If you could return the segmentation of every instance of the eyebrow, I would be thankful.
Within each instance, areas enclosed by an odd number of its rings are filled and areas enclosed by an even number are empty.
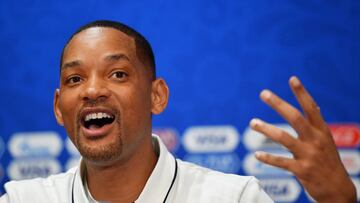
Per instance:
[[[125,60],[130,61],[130,59],[124,54],[118,53],[120,54],[112,54],[105,57],[105,60],[111,62],[116,62],[121,60]]]
[[[73,61],[67,62],[62,65],[61,70],[63,70],[67,68],[76,67],[81,65],[81,61],[79,60],[75,60]]]
[[[130,60],[126,55],[119,53],[121,54],[112,54],[105,57],[105,61],[114,62],[120,61],[121,60],[125,60],[130,61]],[[81,65],[83,63],[79,60],[75,60],[73,61],[67,62],[62,65],[61,70],[63,70],[68,68],[77,67]]]

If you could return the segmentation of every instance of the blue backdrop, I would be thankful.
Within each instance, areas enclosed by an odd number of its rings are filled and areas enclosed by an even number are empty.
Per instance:
[[[278,202],[308,202],[308,197],[291,175],[254,163],[251,151],[264,147],[281,153],[281,149],[246,130],[249,120],[256,116],[273,123],[285,123],[280,117],[258,99],[258,94],[264,88],[271,89],[298,107],[287,84],[288,77],[298,75],[317,101],[328,123],[337,123],[352,133],[353,143],[341,145],[348,169],[356,182],[360,171],[360,157],[357,151],[359,130],[360,114],[360,1],[354,0],[299,0],[285,1],[251,0],[204,0],[164,1],[82,0],[78,1],[2,0],[0,4],[0,98],[0,126],[1,186],[10,179],[21,179],[65,170],[71,159],[77,156],[67,144],[65,131],[56,124],[52,110],[53,93],[59,82],[59,58],[62,47],[74,30],[85,23],[97,19],[109,19],[121,21],[133,27],[148,38],[155,52],[158,75],[164,77],[170,88],[170,101],[167,109],[162,115],[154,117],[155,130],[162,135],[176,156],[222,171],[256,176],[262,180],[265,189]]]

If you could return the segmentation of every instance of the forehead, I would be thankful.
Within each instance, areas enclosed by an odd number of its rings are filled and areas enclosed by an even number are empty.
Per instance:
[[[76,34],[69,42],[64,50],[63,61],[72,60],[76,58],[83,58],[91,54],[93,56],[98,55],[109,54],[113,52],[121,52],[129,57],[133,57],[136,52],[135,40],[133,38],[118,30],[113,28],[99,27],[93,27],[84,30]]]

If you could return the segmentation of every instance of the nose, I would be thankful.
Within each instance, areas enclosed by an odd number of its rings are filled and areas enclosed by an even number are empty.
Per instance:
[[[81,91],[80,96],[82,100],[89,101],[96,101],[100,99],[107,99],[110,95],[110,91],[107,86],[106,82],[100,78],[96,77],[97,76],[92,76],[90,79],[89,77],[85,84],[85,87],[83,91]]]

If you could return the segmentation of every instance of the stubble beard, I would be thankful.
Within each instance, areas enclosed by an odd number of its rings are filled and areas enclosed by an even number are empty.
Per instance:
[[[78,150],[82,156],[85,159],[95,163],[104,163],[119,159],[122,153],[123,149],[123,142],[121,138],[121,127],[120,122],[118,118],[119,114],[117,114],[115,122],[114,120],[117,129],[114,131],[119,132],[119,135],[115,136],[115,138],[109,143],[93,146],[88,145],[84,140],[85,139],[83,135],[81,133],[81,127],[80,122],[77,122],[76,132],[74,134],[74,143]]]

